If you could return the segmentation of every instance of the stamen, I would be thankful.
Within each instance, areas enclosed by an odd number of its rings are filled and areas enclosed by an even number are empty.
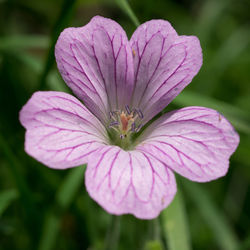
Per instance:
[[[119,122],[117,121],[113,121],[115,122],[111,122],[109,125],[109,127],[118,126],[119,124]]]
[[[125,138],[130,136],[130,134],[135,132],[139,132],[143,125],[139,120],[143,119],[143,114],[141,110],[139,109],[134,108],[130,109],[129,105],[125,105],[124,110],[121,110],[117,111],[117,110],[109,112],[110,118],[110,122],[109,127],[116,131],[121,139],[125,139]]]
[[[139,109],[137,109],[137,112],[140,119],[144,119],[142,118],[144,117],[142,111]]]
[[[109,113],[110,119],[116,119],[115,114],[115,112],[114,111],[110,111]]]
[[[143,125],[141,124],[136,128],[135,132],[139,132]]]
[[[136,127],[135,123],[132,123],[131,127],[131,131],[134,132]]]
[[[125,108],[129,116],[131,113],[131,111],[128,105],[126,105]]]

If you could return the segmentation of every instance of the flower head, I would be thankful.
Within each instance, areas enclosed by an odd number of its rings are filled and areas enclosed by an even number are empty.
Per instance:
[[[172,200],[176,192],[176,184],[173,171],[193,181],[206,182],[225,175],[229,165],[229,158],[237,147],[239,140],[238,135],[228,121],[215,110],[202,107],[186,107],[163,115],[158,119],[145,127],[148,122],[165,107],[189,84],[202,65],[202,53],[199,41],[195,36],[179,36],[168,21],[154,20],[145,23],[138,27],[129,41],[123,29],[115,22],[109,19],[96,16],[86,26],[79,28],[67,28],[61,34],[56,45],[55,52],[58,68],[64,80],[74,93],[84,104],[71,95],[60,92],[36,92],[20,112],[20,121],[26,129],[25,150],[29,154],[49,167],[59,169],[69,168],[87,163],[86,178],[86,187],[91,197],[110,213],[117,214],[131,213],[139,218],[150,219],[156,217]]]

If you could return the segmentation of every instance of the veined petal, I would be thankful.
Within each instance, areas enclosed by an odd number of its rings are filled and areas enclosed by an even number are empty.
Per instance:
[[[134,80],[134,74],[132,54],[131,49],[126,34],[120,25],[110,19],[96,16],[85,26],[78,28],[67,28],[61,34],[56,45],[55,52],[58,68],[64,80],[77,96],[84,101],[84,103],[89,109],[93,113],[103,122],[107,122],[109,111],[122,109],[130,103]]]
[[[130,39],[130,44],[132,48],[134,57],[135,79],[135,86],[133,96],[133,102],[132,106],[140,108],[144,114],[144,123],[148,121],[158,113],[165,107],[188,85],[199,70],[202,64],[202,52],[198,38],[191,36],[178,36],[176,32],[172,27],[169,22],[161,20],[152,20],[139,26]]]
[[[193,181],[204,182],[218,178],[225,175],[229,166],[229,159],[231,155],[237,148],[239,141],[239,137],[229,122],[218,112],[214,110],[202,107],[188,107],[182,109],[167,113],[148,127],[139,139],[140,141],[136,149],[154,156],[159,160],[163,162],[170,168],[185,177]]]
[[[88,162],[85,180],[87,190],[92,198],[98,202],[101,206],[109,212],[117,215],[130,213],[141,219],[151,219],[156,217],[172,200],[176,192],[176,187],[175,178],[173,172],[162,163],[149,155],[138,151],[125,151],[116,146],[105,146],[97,152],[92,155]]]
[[[61,92],[50,91],[48,92],[36,92],[30,99],[20,112],[20,120],[22,124],[26,129],[25,148],[27,153],[49,167],[61,169],[76,166],[87,162],[88,156],[108,141],[105,129],[101,123],[86,107],[74,97],[68,94]]]

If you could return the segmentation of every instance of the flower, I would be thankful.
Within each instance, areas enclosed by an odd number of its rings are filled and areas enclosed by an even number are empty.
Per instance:
[[[173,171],[193,181],[202,182],[210,181],[225,175],[229,165],[229,158],[239,143],[238,135],[228,121],[216,111],[205,107],[189,107],[169,112],[150,124],[148,122],[173,100],[191,81],[202,65],[202,53],[199,41],[195,36],[179,36],[168,21],[160,20],[152,20],[141,25],[136,29],[129,42],[123,29],[116,22],[96,15],[87,25],[80,28],[67,28],[61,34],[54,49],[58,68],[64,80],[74,93],[84,104],[71,95],[65,93],[52,91],[34,93],[20,113],[20,121],[26,129],[25,148],[27,153],[49,167],[57,169],[64,169],[87,163],[85,182],[89,195],[107,211],[118,215],[128,213],[142,219],[151,219],[156,217],[172,200],[176,192],[176,184]]]

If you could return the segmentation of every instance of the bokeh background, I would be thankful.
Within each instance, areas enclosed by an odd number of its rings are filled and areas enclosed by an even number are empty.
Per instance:
[[[45,250],[50,249],[107,249],[188,250],[192,249],[211,250],[245,250],[250,249],[250,194],[249,190],[250,174],[250,0],[142,0],[66,0],[0,0],[0,250],[31,249]],[[202,68],[191,84],[168,106],[168,110],[191,105],[198,105],[217,109],[229,119],[239,133],[241,138],[239,147],[231,159],[229,172],[225,177],[209,183],[193,183],[178,176],[178,193],[173,203],[157,219],[150,221],[139,220],[130,215],[126,215],[119,218],[109,215],[88,196],[84,184],[84,176],[85,166],[63,171],[49,169],[24,153],[24,131],[18,120],[19,111],[34,91],[41,90],[49,90],[70,91],[63,82],[55,66],[54,45],[59,34],[67,26],[84,26],[94,15],[102,15],[113,19],[122,25],[130,37],[136,26],[137,19],[142,23],[151,19],[165,19],[170,21],[179,34],[199,36],[203,50],[204,60]]]

